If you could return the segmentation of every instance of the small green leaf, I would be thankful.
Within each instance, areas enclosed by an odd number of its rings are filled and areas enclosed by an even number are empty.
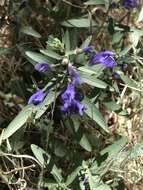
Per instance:
[[[117,114],[121,115],[119,116],[126,116],[130,114],[126,111],[128,110],[123,110]]]
[[[81,80],[86,83],[90,85],[98,88],[105,89],[107,86],[108,85],[104,82],[98,79],[94,76],[89,76],[85,74],[83,74],[85,75],[81,74]]]
[[[107,132],[109,132],[108,127],[108,126],[105,121],[103,117],[100,112],[93,103],[92,104],[88,98],[85,98],[83,101],[83,102],[87,107],[87,109],[85,111],[86,114],[93,120],[104,130]]]
[[[48,160],[49,163],[49,155],[40,147],[34,144],[31,144],[31,149],[34,155],[44,168],[46,163],[47,165],[47,161]],[[47,155],[47,159],[47,160],[46,160],[45,159],[44,155]]]
[[[92,147],[86,135],[84,133],[82,137],[80,140],[79,144],[86,150],[90,152],[92,151]]]
[[[59,169],[54,163],[51,173],[54,177],[55,179],[58,183],[62,182],[63,178],[61,174],[61,169]]]
[[[26,26],[22,26],[24,27],[21,27],[20,32],[26,34],[37,38],[41,38],[41,35],[31,27]]]
[[[29,118],[31,117],[34,112],[35,114],[35,106],[33,105],[27,105],[27,106],[23,108],[23,109],[12,121],[4,131],[2,138],[4,140],[8,138],[12,135],[25,124],[28,119]]]
[[[103,4],[103,5],[107,3],[107,2],[110,3],[106,0],[90,0],[86,2],[83,4],[88,5],[98,5]]]
[[[59,186],[57,182],[54,180],[49,179],[45,178],[47,179],[41,179],[43,180],[38,182],[38,187],[48,188],[48,190],[57,190],[58,186]]]
[[[130,157],[134,159],[140,156],[142,157],[143,155],[143,142],[137,144],[133,147],[132,148],[132,149]]]
[[[54,154],[58,157],[62,157],[60,158],[64,157],[67,151],[67,148],[63,142],[59,140],[54,138],[54,139],[51,140],[51,144],[50,148],[53,149]]]
[[[65,48],[66,52],[70,51],[71,48],[69,47],[71,46],[70,43],[70,35],[68,30],[67,29],[63,37],[63,43],[65,44]]]
[[[114,33],[112,43],[115,44],[120,43],[121,40],[123,36],[123,33],[119,31],[119,32]]]
[[[115,102],[111,101],[112,102],[104,102],[104,105],[109,109],[112,111],[116,111],[120,109],[121,107],[121,105],[120,105]]]
[[[60,55],[55,52],[51,50],[40,50],[41,53],[48,56],[49,57],[50,57],[57,60],[61,60],[62,58]]]
[[[50,63],[50,60],[45,56],[40,53],[38,53],[30,51],[26,51],[25,53],[26,55],[37,63]]]
[[[110,186],[105,184],[101,185],[100,185],[96,187],[96,190],[112,190]]]
[[[80,47],[80,48],[84,48],[88,47],[91,41],[92,37],[93,36],[88,36],[85,41],[84,41]]]
[[[99,64],[93,66],[92,67],[87,65],[85,66],[78,67],[78,70],[82,71],[82,72],[86,74],[84,75],[90,75],[88,74],[93,75],[97,77],[100,76],[105,68],[103,65]]]
[[[78,19],[72,19],[65,21],[61,23],[63,26],[70,27],[85,28],[86,28],[90,27],[91,23],[92,25],[92,26],[96,26],[96,24],[92,19],[92,23],[91,22],[91,20],[87,18],[80,18]]]
[[[143,31],[138,29],[132,28],[131,27],[131,31],[132,31],[130,35],[130,36],[132,40],[134,48],[135,47],[137,46],[140,39],[143,35]]]
[[[142,6],[140,11],[139,14],[137,21],[138,24],[140,22],[143,21],[143,6]]]
[[[101,151],[101,155],[102,155],[106,153],[108,153],[109,156],[113,156],[117,155],[118,152],[126,145],[127,141],[127,139],[126,138],[122,138],[116,141],[112,144],[107,147]]]
[[[127,86],[135,88],[139,88],[140,91],[140,87],[138,87],[136,83],[133,79],[131,79],[127,76],[123,74],[120,75],[121,78]]]
[[[66,184],[67,186],[71,184],[75,179],[78,175],[78,174],[81,169],[80,165],[79,167],[78,167],[69,175],[68,176],[66,182]]]

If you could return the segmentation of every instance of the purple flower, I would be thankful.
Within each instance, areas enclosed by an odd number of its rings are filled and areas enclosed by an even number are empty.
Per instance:
[[[115,9],[116,7],[117,9],[118,5],[116,2],[112,2],[111,4],[111,8]]]
[[[83,48],[82,51],[86,53],[92,53],[94,50],[93,46],[88,46],[90,47]]]
[[[32,104],[37,105],[41,103],[41,101],[42,103],[44,99],[47,94],[48,93],[41,91],[43,90],[40,90],[38,91],[31,96],[28,101],[28,104]]]
[[[137,5],[137,0],[123,0],[123,1],[122,5],[126,8],[135,8]]]
[[[119,74],[117,72],[113,72],[112,75],[113,78],[118,80],[119,79],[121,78]]]
[[[76,100],[74,98],[71,102],[67,101],[66,101],[61,109],[62,112],[68,116],[71,116],[73,114],[80,114],[78,115],[83,116],[84,112],[86,108],[87,107],[83,104],[82,104]]]
[[[69,101],[70,102],[74,99],[75,95],[75,88],[73,84],[69,84],[66,90],[62,95],[62,99],[65,101]]]
[[[73,114],[80,114],[78,115],[83,116],[84,110],[86,109],[85,105],[81,104],[79,101],[80,96],[78,96],[78,94],[75,90],[75,86],[73,84],[69,84],[66,91],[62,94],[62,97],[61,95],[63,102],[64,100],[64,105],[62,106],[61,111],[68,116],[72,115]]]
[[[69,66],[68,69],[69,75],[73,78],[73,82],[71,82],[75,85],[80,85],[81,83],[81,79],[79,74],[73,66]]]
[[[126,64],[122,64],[121,66],[123,71],[126,72],[128,68],[128,65]]]
[[[43,73],[46,72],[51,72],[52,68],[50,64],[44,63],[37,63],[34,68],[36,69],[34,70],[36,70]]]
[[[112,68],[116,66],[117,64],[114,59],[113,56],[116,54],[110,51],[103,51],[105,52],[101,52],[97,54],[92,56],[90,60],[90,64],[93,65],[98,64],[98,63],[102,64],[106,67]]]

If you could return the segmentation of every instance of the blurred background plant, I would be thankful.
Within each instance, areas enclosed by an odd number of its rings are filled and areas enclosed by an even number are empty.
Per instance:
[[[0,139],[0,188],[4,190],[10,189],[15,190],[48,190],[104,190],[117,189],[141,190],[143,185],[143,143],[142,139],[143,133],[142,109],[143,73],[142,51],[143,39],[143,1],[127,0],[47,0],[1,0],[0,5],[0,107],[0,128],[1,132]]]

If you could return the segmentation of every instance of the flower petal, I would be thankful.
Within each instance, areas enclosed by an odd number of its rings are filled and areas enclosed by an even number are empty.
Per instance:
[[[46,72],[50,72],[52,69],[51,65],[47,63],[37,63],[35,66],[35,70],[36,70],[43,73]]]
[[[40,90],[38,91],[31,96],[28,101],[28,104],[35,104],[36,105],[42,102],[43,102],[44,99],[47,94],[48,93],[41,91],[43,90]]]

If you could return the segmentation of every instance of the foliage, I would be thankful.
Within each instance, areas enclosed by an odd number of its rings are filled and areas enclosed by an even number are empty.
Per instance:
[[[61,0],[57,1],[53,0],[45,1],[34,0],[16,1],[8,1],[4,0],[0,8],[4,7],[5,11],[1,16],[1,28],[7,26],[12,34],[11,40],[12,44],[11,47],[4,47],[0,48],[0,55],[7,56],[10,60],[14,56],[16,60],[20,60],[20,70],[17,71],[18,79],[8,90],[11,97],[15,96],[18,101],[13,104],[13,98],[8,99],[4,89],[3,101],[4,106],[10,110],[14,106],[19,106],[18,114],[12,119],[7,116],[9,124],[5,123],[4,129],[1,130],[0,141],[0,155],[1,165],[0,169],[1,187],[12,189],[25,189],[32,190],[37,189],[60,190],[102,190],[138,188],[142,182],[143,176],[142,158],[143,154],[142,147],[142,76],[143,71],[142,64],[142,38],[143,34],[142,29],[143,9],[140,3],[135,4],[131,4],[124,1],[96,0],[71,1]],[[20,81],[20,76],[22,79],[22,84]],[[10,115],[10,111],[6,112]]]

